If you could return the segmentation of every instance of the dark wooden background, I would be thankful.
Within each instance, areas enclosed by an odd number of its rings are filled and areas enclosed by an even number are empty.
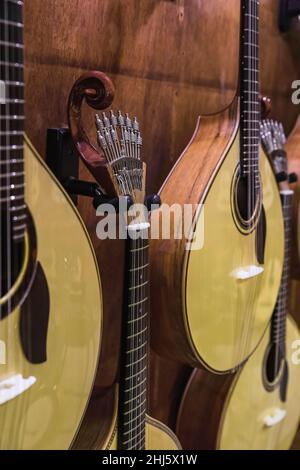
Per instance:
[[[148,191],[157,191],[191,136],[199,114],[216,113],[229,104],[236,93],[238,74],[239,20],[240,0],[25,0],[26,88],[26,124],[27,134],[39,152],[44,156],[46,128],[66,125],[66,105],[69,91],[74,81],[84,71],[97,69],[107,73],[113,80],[116,87],[114,107],[139,117],[144,140],[144,156],[148,166]],[[291,102],[291,82],[300,78],[300,33],[281,34],[277,28],[278,0],[261,0],[261,91],[272,98],[274,115],[284,122],[287,131],[291,130],[300,109]],[[122,245],[117,242],[101,243],[95,236],[96,217],[88,200],[80,200],[79,209],[87,225],[94,243],[102,276],[104,299],[105,330],[98,381],[99,387],[109,388],[116,380],[120,321],[122,266]],[[185,367],[168,362],[152,354],[151,404],[152,414],[172,424],[187,372]],[[87,126],[92,130],[92,113],[87,118]],[[82,167],[81,176],[88,177],[87,173]]]

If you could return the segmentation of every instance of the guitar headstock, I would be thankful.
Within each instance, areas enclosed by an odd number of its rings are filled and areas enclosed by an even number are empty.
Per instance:
[[[282,123],[272,120],[267,119],[261,121],[260,128],[260,134],[262,143],[268,155],[272,158],[275,174],[282,176],[281,181],[287,180],[288,165],[287,156],[284,147],[286,142],[286,138]]]
[[[97,131],[97,139],[99,147],[103,150],[107,163],[107,167],[111,177],[116,193],[120,196],[131,196],[133,203],[143,204],[145,196],[145,185],[146,167],[141,158],[142,139],[139,128],[139,124],[136,118],[132,120],[127,113],[124,117],[119,110],[117,117],[111,110],[109,117],[103,112],[101,118],[97,113],[95,120]]]

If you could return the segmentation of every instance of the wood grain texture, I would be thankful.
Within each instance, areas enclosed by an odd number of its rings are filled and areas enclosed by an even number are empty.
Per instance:
[[[144,154],[148,165],[148,191],[157,191],[174,163],[191,137],[199,114],[217,112],[231,102],[236,91],[238,64],[239,0],[173,0],[85,0],[83,9],[81,0],[25,0],[26,123],[27,133],[38,150],[44,155],[47,128],[67,125],[66,102],[72,85],[82,72],[93,69],[99,69],[109,74],[115,83],[117,90],[114,107],[136,114],[140,120],[145,142]],[[291,34],[280,35],[277,28],[277,0],[261,0],[262,24],[261,30],[262,92],[272,97],[273,115],[284,121],[287,132],[291,129],[300,108],[291,105],[291,82],[300,76],[299,37]],[[95,236],[96,217],[89,201],[80,197],[79,208],[93,240],[101,271],[104,296],[104,329],[99,384],[107,386],[116,380],[117,368],[118,344],[120,328],[120,308],[122,296],[122,242],[101,243]],[[155,386],[159,388],[168,370],[166,362],[157,357],[155,361]],[[167,420],[170,411],[160,409],[158,392],[152,395],[154,409]],[[89,178],[88,173],[81,167],[81,177]],[[87,125],[91,129],[92,119]]]
[[[156,329],[152,335],[154,348],[157,352],[165,357],[171,358],[196,367],[200,366],[198,359],[192,349],[190,342],[187,337],[182,308],[185,301],[182,297],[185,283],[186,269],[184,264],[186,260],[186,238],[181,236],[178,240],[173,237],[167,239],[154,239],[150,241],[150,277],[152,289],[155,294],[151,298],[151,307],[153,322],[151,326]],[[199,119],[193,138],[168,177],[163,186],[160,195],[164,203],[170,206],[175,202],[180,205],[189,204],[193,205],[193,217],[195,217],[196,205],[201,201],[208,183],[212,177],[216,167],[225,156],[226,149],[236,130],[238,116],[237,101],[223,113]],[[151,222],[156,224],[161,215],[159,210],[151,215]],[[170,233],[175,233],[172,224]]]
[[[176,433],[180,440],[184,449],[189,450],[215,450],[217,445],[217,440],[219,425],[223,411],[225,401],[235,376],[236,375],[230,374],[224,376],[216,375],[204,370],[194,369],[185,390],[177,417]]]
[[[288,137],[286,147],[288,158],[288,164],[289,172],[295,172],[298,177],[298,181],[290,186],[295,192],[294,199],[292,235],[292,252],[293,254],[291,258],[291,275],[292,279],[291,283],[290,306],[290,312],[300,326],[300,256],[298,243],[299,235],[299,225],[300,217],[299,219],[300,189],[300,117],[298,117],[295,127]]]

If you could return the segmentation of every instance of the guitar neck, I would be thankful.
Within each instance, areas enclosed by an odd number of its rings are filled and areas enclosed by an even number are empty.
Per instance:
[[[148,237],[148,224],[143,224],[139,233],[144,238],[133,239],[129,237],[138,233],[132,228],[127,240],[125,298],[121,355],[120,384],[119,413],[119,449],[129,450],[130,449],[141,450],[145,448],[145,422],[147,403],[148,326],[148,248],[149,244]]]
[[[293,191],[289,190],[281,191],[281,196],[284,224],[284,232],[285,240],[283,269],[280,288],[274,312],[272,317],[271,328],[271,341],[281,347],[282,351],[285,351],[286,329],[286,317],[288,305],[289,289],[290,261],[291,237],[292,208],[293,198]]]
[[[15,241],[23,239],[25,227],[24,178],[23,140],[24,124],[24,102],[23,53],[24,49],[23,42],[23,2],[18,0],[2,0],[0,7],[0,52],[0,104],[1,108],[0,127],[0,202],[1,214],[8,214],[11,216],[8,231],[12,230],[12,237]],[[6,215],[4,219],[8,220]]]
[[[240,56],[240,88],[241,110],[240,118],[241,126],[241,152],[240,157],[241,175],[248,178],[252,178],[254,187],[259,188],[259,132],[260,114],[259,91],[259,0],[241,0],[241,33]]]

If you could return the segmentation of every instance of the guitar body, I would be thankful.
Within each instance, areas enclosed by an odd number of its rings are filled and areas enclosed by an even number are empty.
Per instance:
[[[260,150],[260,161],[265,227],[262,231],[257,227],[250,233],[243,233],[236,220],[234,207],[235,189],[235,177],[240,157],[238,105],[237,100],[221,114],[201,119],[190,143],[171,172],[160,193],[163,204],[193,204],[193,223],[189,228],[189,236],[195,235],[192,247],[198,244],[196,249],[186,250],[187,239],[153,240],[151,244],[152,267],[151,278],[156,295],[152,297],[153,326],[152,333],[153,346],[160,354],[198,367],[202,366],[219,373],[230,371],[243,362],[254,350],[265,332],[273,311],[280,282],[283,258],[283,227],[280,200],[276,181],[268,157]],[[261,273],[245,279],[238,278],[245,267],[253,265],[263,269]],[[256,249],[258,236],[262,239],[263,252],[261,261]],[[152,215],[152,224],[159,216],[159,210]],[[196,204],[205,204],[197,213]]]
[[[299,337],[299,331],[291,317],[287,318],[287,356],[289,371],[287,398],[285,404],[280,400],[278,387],[268,393],[263,384],[263,366],[266,352],[269,342],[269,329],[255,352],[241,370],[234,375],[218,376],[203,370],[195,370],[192,374],[184,394],[178,414],[176,432],[185,449],[232,449],[236,450],[267,449],[277,450],[290,448],[298,426],[300,414],[300,406],[297,393],[300,381],[300,368],[291,362],[292,352],[291,343]],[[265,418],[278,410],[286,412],[286,416],[280,421],[272,426],[268,427],[263,423]],[[201,406],[205,399],[206,407]]]
[[[289,375],[287,398],[285,404],[280,400],[278,388],[271,392],[267,391],[263,385],[262,367],[268,342],[268,335],[267,333],[256,351],[243,368],[236,376],[224,408],[218,439],[220,449],[227,449],[244,450],[248,449],[277,450],[286,450],[290,448],[298,428],[300,413],[300,405],[298,393],[300,382],[300,370],[299,365],[293,364],[291,360],[293,350],[291,346],[294,341],[299,339],[299,331],[291,317],[287,317],[287,334],[286,338]],[[278,423],[268,427],[263,423],[266,416],[277,413],[280,420],[280,412],[287,413]],[[251,384],[258,384],[253,388]]]
[[[29,227],[26,233],[25,261],[15,285],[1,301],[3,310],[10,303],[15,306],[0,322],[0,337],[2,349],[0,372],[0,449],[66,449],[70,447],[78,429],[90,396],[97,367],[102,328],[102,299],[100,278],[93,249],[80,217],[69,199],[30,144],[25,139],[25,175],[26,187],[25,198],[28,209]]]
[[[168,427],[156,420],[146,415],[145,437],[145,444],[146,442],[145,450],[180,450],[181,446],[176,436]],[[117,416],[117,406],[115,410],[111,428],[110,429],[107,437],[103,446],[100,450],[117,450],[118,448]]]

